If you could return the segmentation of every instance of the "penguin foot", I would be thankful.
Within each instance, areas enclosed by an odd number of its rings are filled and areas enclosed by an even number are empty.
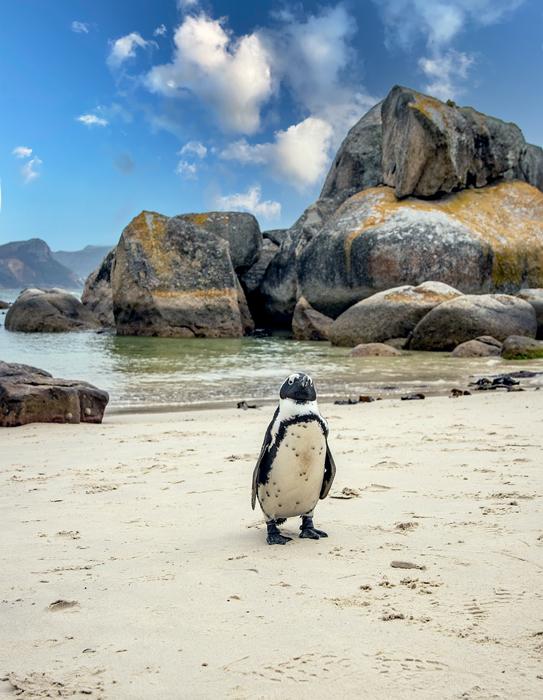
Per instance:
[[[279,530],[277,526],[276,521],[272,520],[266,523],[267,527],[267,543],[270,545],[278,544],[283,545],[292,540],[292,538],[282,535]],[[281,522],[285,522],[285,519],[282,519]]]
[[[327,533],[321,530],[316,529],[313,525],[313,521],[311,516],[302,516],[302,524],[300,528],[301,532],[299,536],[301,538],[319,539],[322,537],[328,537]]]

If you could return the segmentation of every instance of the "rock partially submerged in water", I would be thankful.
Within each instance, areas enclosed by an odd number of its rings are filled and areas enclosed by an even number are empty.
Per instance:
[[[505,339],[503,344],[502,355],[503,359],[517,360],[543,358],[543,341],[529,337],[516,335],[512,335]]]
[[[48,290],[29,288],[22,292],[6,314],[5,325],[6,330],[22,332],[58,332],[96,330],[100,329],[102,325],[96,316],[79,301],[74,295],[56,288]]]
[[[392,357],[400,356],[404,354],[402,351],[384,343],[377,342],[371,343],[359,344],[350,351],[349,356],[354,357],[367,357],[371,356]]]
[[[475,339],[467,341],[458,345],[451,354],[451,357],[456,358],[485,357],[500,356],[502,349],[502,343],[491,336],[481,336]]]
[[[502,294],[492,295],[464,295],[436,306],[421,320],[414,330],[410,345],[411,350],[436,350],[451,351],[459,344],[485,335],[503,342],[509,335],[522,335],[535,337],[537,326],[535,311],[529,303],[516,297]]]
[[[113,303],[111,287],[111,271],[116,249],[112,248],[106,255],[97,269],[90,274],[86,281],[83,293],[81,299],[83,305],[93,312],[105,327],[114,327],[115,323],[113,311]]]
[[[312,308],[310,304],[302,296],[297,303],[294,312],[292,324],[293,336],[295,340],[325,341],[329,339],[329,334],[333,319],[330,318]]]
[[[34,422],[57,423],[101,423],[109,398],[108,393],[84,381],[57,379],[43,370],[27,365],[0,361],[0,427],[12,427]]]
[[[536,337],[537,339],[542,340],[543,338],[543,288],[533,288],[531,289],[521,289],[517,294],[518,297],[530,303],[533,307],[536,313],[538,327]]]

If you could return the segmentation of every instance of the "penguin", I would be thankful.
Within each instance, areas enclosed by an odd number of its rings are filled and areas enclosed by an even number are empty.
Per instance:
[[[252,490],[252,507],[254,511],[257,497],[266,520],[268,545],[285,544],[292,539],[281,534],[278,526],[291,517],[301,516],[300,537],[314,539],[327,537],[327,533],[315,528],[313,524],[313,511],[320,498],[324,499],[328,494],[335,476],[336,467],[327,442],[328,426],[318,408],[315,388],[311,377],[303,373],[293,373],[285,380],[280,389],[280,403],[267,429],[261,451],[253,473]]]

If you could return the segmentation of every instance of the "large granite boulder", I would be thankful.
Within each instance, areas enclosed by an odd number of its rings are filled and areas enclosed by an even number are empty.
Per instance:
[[[34,422],[75,423],[83,422],[92,423],[101,423],[109,398],[107,393],[84,381],[56,379],[50,374],[40,369],[25,365],[0,361],[0,427],[12,427]]]
[[[443,302],[460,296],[461,292],[443,283],[428,281],[416,287],[409,285],[393,288],[375,294],[355,304],[342,313],[333,323],[330,329],[330,340],[334,345],[349,346],[372,343],[378,343],[395,338],[405,338],[411,333],[419,321],[433,308]]]
[[[111,287],[111,270],[115,254],[115,248],[113,248],[106,255],[97,269],[89,275],[86,281],[81,300],[84,306],[92,311],[105,327],[115,327],[115,322],[113,312],[113,301]]]
[[[295,308],[292,321],[293,339],[298,340],[324,341],[329,339],[329,333],[333,320],[312,308],[310,304],[302,296],[298,301]]]
[[[347,199],[355,193],[383,184],[382,169],[382,129],[381,108],[383,103],[379,102],[367,112],[361,120],[353,126],[337,152],[322,189],[319,199],[326,198],[332,199],[337,208]]]
[[[30,288],[22,292],[6,314],[5,323],[6,330],[24,332],[60,332],[94,330],[100,329],[102,325],[95,315],[80,302],[74,295],[59,289],[45,290]]]
[[[539,182],[539,161],[543,165],[543,159],[537,151],[528,148],[521,131],[517,126],[480,113],[469,107],[460,108],[452,103],[444,103],[437,99],[397,85],[392,90],[384,101],[381,110],[382,115],[383,181],[393,188],[398,199],[410,195],[429,197],[441,193],[448,193],[471,186],[482,187],[504,177],[525,179],[536,187]]]
[[[502,350],[502,358],[512,360],[534,359],[543,358],[543,341],[530,337],[518,335],[512,335],[505,339]]]
[[[184,214],[177,217],[179,220],[189,222],[228,242],[232,264],[236,273],[241,274],[253,265],[260,256],[262,245],[262,236],[258,222],[253,215],[245,212],[209,212],[198,214]]]
[[[124,229],[117,247],[111,273],[113,304],[116,328],[119,335],[138,335],[172,337],[239,337],[244,334],[238,299],[243,292],[238,284],[230,257],[228,241],[196,225],[183,216],[168,218],[159,214],[144,211]]]
[[[490,336],[502,342],[510,335],[523,335],[535,338],[537,327],[535,311],[529,303],[516,297],[502,294],[493,295],[464,295],[438,305],[422,318],[414,330],[410,345],[411,350],[437,350],[450,351],[463,342],[482,336]]]
[[[537,288],[535,289],[521,289],[517,294],[518,297],[530,303],[534,309],[536,313],[538,327],[536,337],[538,339],[543,339],[543,288]]]
[[[516,292],[522,287],[543,287],[543,193],[525,182],[506,182],[480,189],[465,190],[430,201],[413,198],[398,200],[390,187],[378,187],[357,194],[348,199],[298,254],[296,260],[296,285],[298,294],[304,296],[313,307],[329,316],[336,317],[348,307],[377,292],[403,285],[418,285],[427,280],[439,281],[466,293]]]
[[[502,343],[491,336],[482,336],[462,343],[455,348],[451,354],[452,358],[491,357],[500,355],[502,350]]]

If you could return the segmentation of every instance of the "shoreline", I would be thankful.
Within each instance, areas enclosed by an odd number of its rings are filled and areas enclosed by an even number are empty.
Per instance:
[[[0,640],[4,649],[0,693],[39,698],[55,693],[84,694],[103,700],[177,697],[181,686],[190,700],[224,697],[228,700],[327,700],[331,697],[359,698],[361,689],[375,700],[537,697],[543,687],[541,659],[543,545],[542,392],[481,392],[451,401],[439,396],[422,401],[377,401],[360,405],[321,405],[330,427],[330,445],[339,471],[329,497],[317,505],[314,524],[328,532],[327,540],[298,540],[298,522],[291,518],[281,529],[295,539],[283,547],[268,547],[262,514],[250,507],[251,476],[274,406],[260,410],[212,409],[167,413],[106,415],[103,424],[30,424],[3,433],[0,500],[3,516],[5,549]],[[398,560],[416,568],[396,568]]]

